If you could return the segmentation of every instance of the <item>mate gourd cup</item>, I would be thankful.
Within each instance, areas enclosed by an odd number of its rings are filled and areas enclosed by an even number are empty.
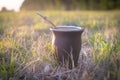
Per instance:
[[[74,68],[72,67],[77,66],[80,52],[81,48],[81,42],[82,44],[81,39],[81,34],[83,33],[84,29],[80,27],[72,26],[57,26],[59,27],[50,28],[50,29],[52,32],[52,37],[53,35],[52,40],[52,47],[55,54],[55,57],[60,65],[67,65],[68,63],[69,67],[70,68]]]

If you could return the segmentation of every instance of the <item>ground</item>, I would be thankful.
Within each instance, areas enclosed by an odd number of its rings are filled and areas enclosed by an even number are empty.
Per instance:
[[[12,12],[4,12],[0,13],[0,67],[0,80],[9,80],[7,79],[14,80],[25,80],[23,79],[32,80],[114,80],[119,80],[120,78],[120,74],[119,76],[120,70],[120,38],[119,34],[120,28],[120,11],[24,11],[16,13]],[[48,29],[52,26],[47,23],[40,17],[35,13],[40,12],[50,18],[50,19],[54,24],[58,26],[61,25],[68,25],[79,26],[85,28],[85,30],[83,34],[82,35],[82,49],[80,53],[79,60],[79,65],[71,70],[66,66],[62,66],[62,67],[58,65],[56,59],[55,61],[52,55],[53,53],[51,46],[52,34],[50,30]]]

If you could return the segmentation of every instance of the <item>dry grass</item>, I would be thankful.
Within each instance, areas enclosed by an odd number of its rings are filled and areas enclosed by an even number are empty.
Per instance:
[[[119,15],[120,11],[110,11],[106,12],[98,11],[99,12],[90,11],[41,11],[43,14],[51,18],[52,21],[57,25],[69,25],[84,26],[85,30],[82,36],[82,48],[79,60],[79,64],[78,67],[74,68],[71,70],[66,66],[59,66],[55,60],[53,59],[51,45],[51,33],[49,30],[49,24],[46,24],[40,17],[36,15],[36,12],[31,12],[9,13],[0,13],[0,67],[0,79],[3,80],[57,80],[119,80],[120,78],[120,45],[119,28],[120,22]],[[111,13],[113,14],[108,14]]]

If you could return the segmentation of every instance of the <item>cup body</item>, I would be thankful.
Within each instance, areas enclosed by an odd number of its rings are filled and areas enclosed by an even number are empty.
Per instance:
[[[55,58],[56,58],[60,65],[69,65],[69,68],[74,68],[72,67],[77,66],[80,52],[81,48],[81,35],[84,30],[84,29],[80,27],[70,26],[61,26],[53,28],[49,29],[51,30],[53,34],[52,37],[53,35],[52,40],[52,44],[53,50],[55,54]]]

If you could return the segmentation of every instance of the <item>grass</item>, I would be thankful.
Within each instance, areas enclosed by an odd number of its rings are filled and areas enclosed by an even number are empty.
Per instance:
[[[48,28],[52,27],[43,20],[36,14],[36,10],[32,12],[28,11],[26,12],[21,12],[17,13],[9,12],[4,12],[0,13],[0,80],[25,80],[23,79],[30,80],[45,80],[43,79],[52,80],[58,79],[67,80],[96,80],[119,80],[120,78],[120,39],[119,34],[118,36],[120,30],[119,25],[120,27],[120,22],[119,24],[120,19],[119,17],[120,11],[39,11],[43,14],[47,16],[53,21],[55,25],[70,25],[81,26],[85,28],[85,30],[82,36],[82,48],[80,56],[79,63],[78,67],[74,68],[70,70],[66,67],[61,67],[57,64],[56,60],[53,59],[53,52],[51,48],[51,35],[52,35]],[[44,71],[44,67],[45,69],[46,65],[50,65],[52,67],[51,71],[45,72]]]

